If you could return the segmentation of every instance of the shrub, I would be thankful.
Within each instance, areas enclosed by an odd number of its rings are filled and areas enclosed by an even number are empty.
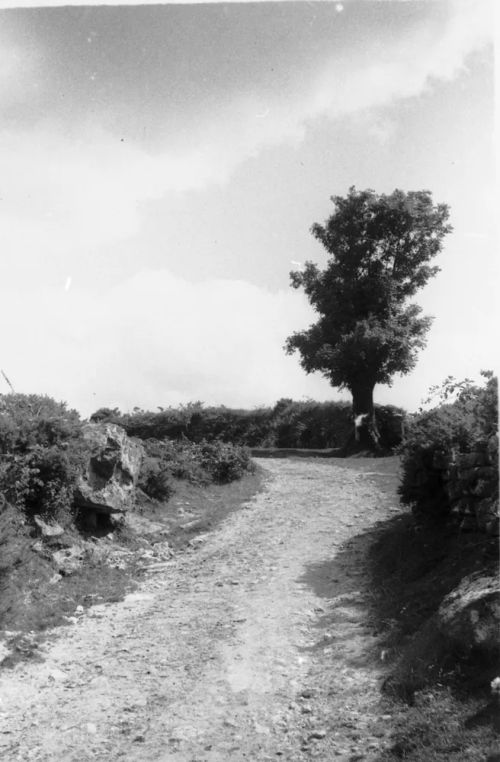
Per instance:
[[[30,515],[36,513],[59,517],[71,508],[75,482],[85,459],[85,446],[82,434],[82,425],[77,411],[68,409],[64,403],[59,403],[49,397],[36,395],[10,394],[0,396],[0,452],[2,459],[0,470],[0,490],[10,502]]]
[[[434,518],[444,517],[448,512],[449,506],[443,480],[443,471],[436,467],[436,459],[452,452],[470,452],[476,442],[492,435],[498,429],[498,380],[490,371],[481,373],[486,381],[485,387],[478,387],[468,380],[458,382],[449,376],[442,386],[433,388],[428,402],[436,400],[439,405],[408,418],[404,441],[399,449],[402,462],[402,478],[399,490],[402,502],[413,507],[419,514]]]
[[[346,441],[352,429],[351,408],[347,402],[326,402],[320,403],[310,400],[299,402],[288,399],[281,399],[275,406],[273,410],[272,429],[274,433],[274,445],[283,448],[330,448],[340,446]]]
[[[120,410],[116,407],[114,408],[104,407],[99,409],[91,415],[89,420],[93,423],[98,423],[102,422],[107,423],[118,423],[121,416]]]
[[[170,498],[174,491],[171,479],[171,474],[169,470],[162,465],[159,459],[147,456],[143,460],[140,474],[138,482],[138,487],[149,497],[155,500],[162,501],[166,501]]]
[[[228,483],[242,477],[245,472],[254,469],[248,449],[218,441],[210,443],[205,441],[198,443],[193,443],[186,440],[177,441],[149,439],[144,442],[146,453],[139,479],[139,487],[149,496],[158,500],[167,500],[173,492],[172,479],[181,479],[197,484]]]
[[[247,448],[217,441],[210,443],[205,441],[199,444],[197,448],[199,455],[201,467],[210,475],[212,481],[222,484],[231,482],[242,477],[246,471],[252,471],[254,466]]]
[[[118,409],[102,408],[91,416],[91,420],[104,420],[118,424],[125,428],[129,436],[135,436],[144,440],[153,439],[160,440],[169,439],[178,441],[187,440],[196,443],[219,441],[249,447],[309,448],[319,449],[341,447],[352,433],[353,427],[350,403],[336,402],[295,401],[291,399],[281,399],[271,408],[258,408],[253,410],[233,409],[222,406],[204,407],[200,401],[176,408],[166,408],[155,412],[136,409],[131,414],[121,414]],[[377,406],[376,411],[382,446],[389,449],[399,444],[401,437],[401,421],[403,411],[392,406]]]

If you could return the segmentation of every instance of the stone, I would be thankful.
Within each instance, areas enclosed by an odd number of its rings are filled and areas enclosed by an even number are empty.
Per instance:
[[[451,455],[444,450],[434,451],[432,463],[432,467],[437,470],[444,470],[448,469],[451,463]]]
[[[75,505],[90,514],[89,522],[92,526],[97,523],[96,514],[110,514],[127,511],[135,505],[135,492],[143,457],[143,446],[129,438],[123,428],[117,425],[108,423],[89,423],[84,426],[83,434],[90,453],[85,471],[79,479],[74,495]]]
[[[34,515],[34,521],[41,533],[42,537],[57,537],[62,535],[65,531],[63,527],[56,523],[49,523],[43,520],[39,515]]]
[[[478,526],[482,531],[487,531],[488,527],[498,516],[498,501],[491,498],[486,498],[477,502],[475,506],[475,513]]]
[[[470,511],[470,498],[461,497],[453,503],[452,512],[462,515],[467,515]]]
[[[48,680],[51,681],[57,682],[65,680],[69,679],[68,678],[68,674],[59,669],[55,668],[53,669],[52,669],[48,676]]]
[[[444,598],[438,612],[438,628],[446,638],[457,645],[466,652],[476,649],[492,656],[498,654],[500,647],[500,579],[494,576],[484,576],[476,573],[465,577],[457,588]]]
[[[0,641],[0,664],[6,658],[11,655],[11,651],[7,646],[6,644]]]
[[[485,453],[486,446],[480,451],[480,443],[476,443],[477,450],[470,453],[459,454],[457,457],[457,463],[460,469],[461,470],[474,467],[475,466],[483,466],[488,464],[488,456],[486,451]]]
[[[69,548],[65,548],[52,553],[52,557],[60,574],[67,576],[74,573],[80,569],[82,565],[85,553],[84,548],[81,546],[74,545]]]
[[[492,696],[496,697],[499,701],[500,699],[500,677],[496,677],[491,681],[490,686]]]
[[[317,729],[310,733],[309,738],[312,739],[321,739],[325,738],[327,734],[326,730],[322,729]]]
[[[477,521],[473,515],[465,515],[462,520],[459,526],[460,531],[465,532],[474,532],[478,530]]]
[[[489,438],[488,443],[488,454],[491,460],[496,462],[498,457],[499,443],[498,435],[494,434]]]
[[[486,526],[486,530],[489,535],[496,537],[500,536],[500,517],[497,515],[495,518],[488,522]]]

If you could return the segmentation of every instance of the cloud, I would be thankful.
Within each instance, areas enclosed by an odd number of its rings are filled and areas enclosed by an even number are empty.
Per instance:
[[[4,250],[22,254],[36,247],[44,252],[86,251],[129,238],[140,229],[143,204],[168,194],[202,189],[226,182],[243,162],[271,146],[300,144],[310,124],[319,118],[334,119],[348,115],[362,115],[402,98],[417,96],[435,80],[453,78],[464,65],[468,55],[489,40],[490,4],[481,2],[451,2],[445,19],[436,14],[403,38],[387,44],[381,54],[375,43],[325,63],[322,70],[298,84],[293,96],[258,92],[236,96],[200,125],[186,125],[186,139],[173,150],[166,137],[163,149],[149,154],[143,147],[101,130],[98,124],[89,122],[67,129],[45,121],[23,131],[5,129],[1,135],[0,174],[2,181]],[[26,58],[11,46],[3,55],[2,80],[12,80]],[[377,118],[369,132],[383,140],[390,134],[391,122]]]
[[[3,108],[18,102],[25,96],[29,78],[34,73],[35,63],[35,56],[32,52],[10,40],[5,30],[0,27],[0,96]]]
[[[307,376],[300,367],[298,356],[286,356],[282,348],[287,335],[312,323],[315,317],[303,294],[292,290],[272,292],[239,280],[208,280],[195,284],[164,269],[143,272],[99,293],[82,290],[76,281],[68,292],[58,287],[6,294],[0,303],[1,325],[15,325],[15,331],[5,331],[2,338],[1,365],[17,391],[44,393],[67,401],[87,416],[101,406],[116,406],[129,411],[136,405],[148,409],[200,400],[208,404],[248,407],[276,402],[280,397],[327,399],[338,399],[341,395],[318,374]],[[468,330],[444,319],[437,320],[430,337],[429,345],[420,358],[418,372],[402,379],[396,377],[393,387],[377,387],[376,398],[380,403],[400,403],[414,410],[428,387],[450,373],[458,378],[476,375],[481,368],[490,367],[498,358],[491,356],[491,335],[480,330],[484,317],[482,312]],[[496,325],[496,303],[492,300],[487,322]],[[442,358],[447,357],[444,372]]]
[[[437,18],[422,24],[411,33],[390,45],[382,53],[369,45],[355,56],[340,60],[334,57],[319,75],[306,109],[310,118],[328,115],[331,119],[388,105],[400,99],[418,96],[436,81],[453,79],[464,67],[469,54],[484,47],[492,38],[491,27],[492,7],[489,2],[471,2],[458,0],[449,4],[450,12],[445,20]]]
[[[165,270],[142,272],[97,296],[80,290],[74,284],[69,293],[59,288],[47,292],[18,295],[2,301],[0,312],[3,324],[16,321],[16,334],[3,337],[2,365],[10,375],[17,391],[39,391],[66,400],[70,389],[69,402],[88,414],[101,405],[118,405],[123,409],[183,403],[199,399],[205,402],[247,406],[273,402],[283,396],[317,395],[327,399],[333,393],[325,380],[305,376],[296,357],[286,357],[283,347],[287,334],[311,322],[312,312],[305,300],[296,292],[271,292],[241,281],[215,280],[194,284]],[[41,317],[33,321],[33,313]]]
[[[488,41],[488,4],[462,2],[439,7],[451,9],[445,19],[440,14],[402,39],[387,44],[382,53],[370,44],[344,58],[338,56],[298,84],[293,96],[258,92],[238,96],[203,123],[186,125],[185,136],[173,149],[167,138],[154,153],[101,129],[96,121],[64,127],[47,121],[35,123],[26,130],[4,128],[0,137],[2,255],[26,264],[68,253],[85,257],[99,280],[98,261],[93,254],[133,236],[141,229],[143,205],[166,195],[204,189],[227,182],[242,163],[271,146],[300,144],[314,120],[351,116],[371,122],[367,115],[400,99],[418,96],[435,81],[457,76],[470,54]],[[18,391],[43,391],[68,400],[88,414],[101,405],[152,407],[198,399],[208,402],[243,405],[271,402],[282,396],[332,396],[327,383],[304,375],[296,357],[286,357],[281,349],[287,334],[313,321],[309,307],[295,291],[271,293],[240,281],[211,281],[195,284],[164,271],[142,272],[107,291],[83,292],[76,282],[66,289],[61,281],[54,289],[8,293],[4,282],[0,310],[3,325],[15,325],[15,331],[3,333],[2,364]],[[16,97],[12,80],[29,66],[24,52],[11,50],[0,57],[0,92],[6,101]],[[381,120],[372,127],[382,138],[391,131],[391,122]],[[350,12],[346,1],[343,16]]]

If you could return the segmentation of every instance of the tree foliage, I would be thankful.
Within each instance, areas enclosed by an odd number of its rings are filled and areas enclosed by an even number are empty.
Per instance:
[[[373,390],[375,384],[390,384],[394,373],[406,374],[414,367],[418,352],[425,344],[425,338],[432,319],[421,314],[421,307],[407,301],[438,272],[439,268],[429,263],[441,250],[443,239],[452,229],[447,223],[449,211],[445,204],[433,204],[430,191],[407,192],[396,190],[391,195],[377,194],[371,190],[357,191],[353,186],[346,197],[333,196],[334,211],[324,225],[314,224],[311,232],[323,245],[330,257],[324,270],[308,261],[303,270],[290,273],[293,288],[303,288],[319,319],[307,329],[291,334],[285,346],[287,353],[299,352],[302,366],[307,372],[320,371],[327,377],[333,386],[348,389],[355,395],[357,389]]]

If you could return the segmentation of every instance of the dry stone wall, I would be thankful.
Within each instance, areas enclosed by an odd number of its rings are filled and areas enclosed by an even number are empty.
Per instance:
[[[433,468],[441,473],[441,479],[450,507],[451,516],[462,531],[482,531],[499,536],[499,481],[498,436],[495,434],[486,440],[478,441],[470,453],[460,453],[453,451],[451,453],[441,452],[434,454]]]

